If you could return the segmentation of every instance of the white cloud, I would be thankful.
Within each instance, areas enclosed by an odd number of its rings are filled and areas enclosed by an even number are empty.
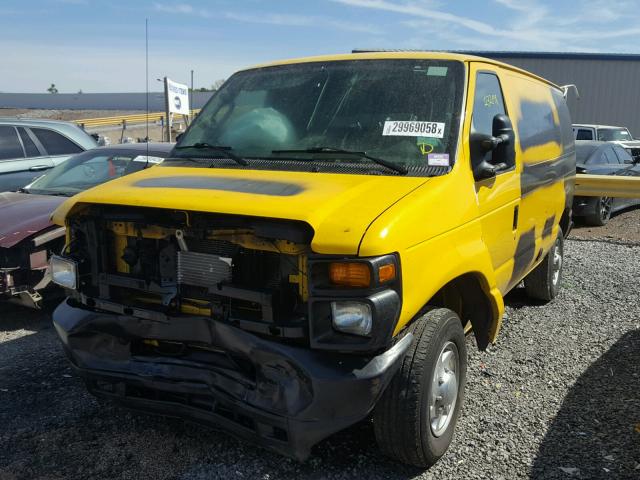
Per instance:
[[[607,25],[579,28],[575,26],[569,29],[561,16],[536,0],[495,0],[495,2],[509,10],[512,16],[511,21],[506,20],[506,16],[499,16],[506,27],[495,27],[488,23],[444,11],[424,2],[408,1],[400,3],[390,0],[330,0],[348,6],[389,12],[408,17],[403,24],[428,33],[442,40],[455,43],[464,48],[488,48],[479,46],[495,44],[497,49],[504,50],[522,49],[527,50],[539,49],[565,51],[569,50],[582,51],[601,48],[601,40],[628,37],[637,37],[640,33],[640,28],[632,26],[628,28],[611,28]],[[628,3],[623,0],[613,0],[618,6]],[[598,17],[598,8],[591,12],[592,17]],[[604,17],[613,15],[610,10]],[[576,11],[584,7],[576,5]],[[604,0],[592,0],[599,3]]]
[[[251,15],[242,13],[226,12],[225,17],[232,20],[242,22],[264,24],[287,26],[302,27],[332,28],[342,30],[374,34],[379,33],[379,29],[371,25],[346,22],[330,18],[290,14],[277,14]]]
[[[425,6],[423,2],[396,3],[384,0],[333,0],[331,1],[349,6],[380,10],[406,15],[408,16],[440,21],[453,24],[460,25],[473,31],[485,34],[498,35],[501,33],[490,25],[482,22],[434,9],[430,6]]]
[[[86,0],[54,0],[56,4],[57,3],[67,4],[74,5],[88,5],[88,1]]]
[[[379,29],[371,25],[356,23],[346,22],[328,17],[304,15],[284,13],[274,13],[252,14],[233,12],[223,12],[216,14],[209,10],[205,9],[197,9],[187,3],[172,4],[154,3],[155,10],[166,13],[191,15],[206,18],[223,17],[233,21],[248,23],[282,26],[302,27],[313,28],[330,28],[340,30],[364,33],[375,34],[380,33]]]
[[[174,3],[170,4],[154,3],[154,6],[156,10],[166,13],[177,14],[192,14],[196,13],[195,9],[191,5],[183,3]],[[198,10],[198,14],[202,13]]]

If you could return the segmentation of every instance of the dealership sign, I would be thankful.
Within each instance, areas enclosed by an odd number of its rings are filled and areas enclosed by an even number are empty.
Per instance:
[[[189,95],[188,86],[174,82],[167,78],[166,79],[168,108],[169,112],[189,115]]]

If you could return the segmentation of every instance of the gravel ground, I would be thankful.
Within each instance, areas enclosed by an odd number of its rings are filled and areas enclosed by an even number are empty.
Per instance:
[[[630,208],[626,209],[613,215],[609,222],[604,227],[594,227],[579,223],[576,224],[571,234],[571,238],[590,239],[608,241],[612,241],[624,243],[629,242],[640,242],[640,206]]]
[[[372,425],[366,421],[317,445],[310,460],[301,464],[232,439],[228,435],[176,420],[138,415],[91,398],[66,363],[50,323],[50,314],[0,305],[0,480],[76,478],[179,479],[183,480],[252,478],[266,480],[283,478],[452,479],[640,479],[640,305],[638,301],[638,274],[640,270],[640,242],[625,245],[600,241],[570,240],[566,243],[567,260],[562,293],[552,304],[531,306],[519,288],[507,296],[507,310],[499,342],[487,352],[479,353],[469,338],[469,374],[465,404],[452,447],[439,463],[427,472],[403,466],[382,457],[374,445]]]

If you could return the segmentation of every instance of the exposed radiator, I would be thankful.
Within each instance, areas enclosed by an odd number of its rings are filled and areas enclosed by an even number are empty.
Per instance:
[[[216,287],[220,282],[230,282],[232,278],[231,258],[217,256],[217,255],[184,251],[177,252],[177,278],[179,284],[212,288]]]

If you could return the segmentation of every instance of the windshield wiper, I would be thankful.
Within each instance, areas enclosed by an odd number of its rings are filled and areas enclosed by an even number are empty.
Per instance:
[[[281,153],[284,154],[291,153],[289,154],[302,153],[332,153],[339,154],[354,155],[368,160],[404,175],[408,174],[408,171],[405,166],[398,164],[376,157],[370,155],[363,151],[359,151],[328,147],[311,147],[313,148],[301,149],[273,150],[272,153],[277,154]]]
[[[72,192],[65,191],[45,190],[47,189],[41,190],[36,189],[35,191],[25,190],[24,190],[20,193],[26,193],[38,195],[57,196],[61,196],[70,197],[74,195],[79,192],[72,193]]]
[[[209,150],[217,152],[225,155],[229,158],[233,160],[237,163],[243,166],[249,165],[249,162],[243,158],[231,152],[232,147],[228,146],[224,146],[212,145],[208,143],[204,142],[198,142],[191,145],[182,145],[174,147],[176,150],[187,149],[192,148],[202,150]]]

